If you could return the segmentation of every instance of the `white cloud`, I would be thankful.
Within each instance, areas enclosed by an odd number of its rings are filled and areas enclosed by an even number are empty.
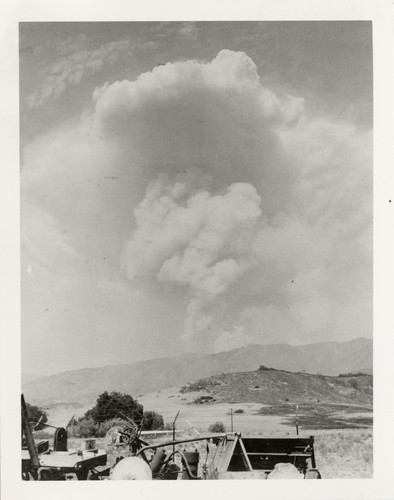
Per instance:
[[[249,115],[248,123],[271,118],[276,120],[280,119],[286,122],[292,122],[301,116],[304,102],[302,98],[296,98],[286,95],[281,99],[274,93],[261,85],[256,65],[245,53],[222,50],[209,64],[192,60],[165,64],[139,76],[135,81],[121,81],[96,89],[95,93],[97,118],[103,127],[116,126],[114,118],[119,119],[122,115],[137,114],[142,107],[145,113],[153,106],[157,106],[156,112],[160,112],[160,105],[166,108],[182,98],[183,103],[179,103],[180,108],[185,108],[185,112],[189,111],[187,104],[193,104],[192,111],[197,111],[196,104],[205,105],[199,112],[204,112],[206,104],[211,104],[212,98],[215,99],[214,106],[230,114],[235,111],[243,116]],[[203,89],[204,94],[199,93]]]
[[[57,225],[57,241],[62,241],[89,262],[93,273],[123,281],[120,255],[129,276],[129,287],[135,286],[144,293],[145,301],[154,296],[155,305],[172,297],[171,314],[179,320],[183,315],[185,336],[211,345],[236,342],[306,341],[327,338],[355,337],[371,328],[371,306],[364,291],[371,285],[371,136],[350,125],[305,115],[301,98],[278,95],[261,84],[254,62],[244,53],[223,50],[211,62],[189,61],[165,64],[139,76],[136,80],[117,82],[95,89],[93,114],[86,113],[77,124],[69,123],[32,142],[25,148],[22,181],[22,199],[50,215],[52,225]],[[181,335],[182,323],[162,325],[161,318],[147,314],[146,326],[133,333],[141,339],[156,327],[164,341]],[[34,259],[34,224],[25,224],[27,261]],[[44,284],[38,280],[34,283],[38,290]],[[359,321],[349,321],[356,313]],[[44,226],[46,219],[37,215]],[[112,304],[107,314],[115,312]]]

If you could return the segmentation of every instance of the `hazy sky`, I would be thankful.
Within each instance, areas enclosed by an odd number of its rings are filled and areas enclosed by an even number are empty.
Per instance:
[[[219,351],[251,343],[304,343],[372,336],[372,35],[370,22],[160,23],[21,23],[20,32],[22,323],[22,371],[44,373],[179,354],[184,351]]]

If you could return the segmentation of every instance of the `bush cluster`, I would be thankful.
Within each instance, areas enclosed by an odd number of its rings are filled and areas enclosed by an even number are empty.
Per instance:
[[[109,393],[105,392],[98,397],[95,407],[86,412],[84,416],[72,422],[69,427],[68,432],[70,436],[83,438],[96,437],[104,437],[110,428],[117,426],[124,428],[131,426],[127,419],[120,416],[123,415],[138,424],[144,419],[143,430],[155,430],[164,428],[164,423],[162,415],[154,411],[143,412],[143,406],[140,404],[129,395],[116,392]]]
[[[192,402],[195,404],[204,404],[209,403],[215,401],[213,397],[211,396],[201,396],[197,398]]]
[[[277,371],[276,369],[268,367],[264,365],[260,365],[258,369],[258,371]]]
[[[222,422],[218,421],[209,426],[208,431],[214,433],[222,433],[226,432],[225,427],[225,426]]]
[[[164,427],[164,423],[162,415],[154,411],[147,411],[143,413],[144,422],[143,425],[143,430],[156,430],[163,429]]]
[[[127,421],[123,419],[117,418],[112,419],[99,423],[95,422],[92,418],[81,417],[81,418],[71,423],[68,429],[68,435],[71,437],[81,438],[100,437],[105,437],[109,429],[118,426],[124,428],[129,425]]]

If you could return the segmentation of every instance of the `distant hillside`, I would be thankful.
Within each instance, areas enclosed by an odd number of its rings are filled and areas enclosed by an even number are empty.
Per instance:
[[[43,375],[28,373],[22,373],[22,384],[29,383],[27,382],[31,382],[34,380],[41,378]]]
[[[215,354],[187,354],[172,358],[163,358],[134,363],[93,368],[64,372],[25,383],[22,388],[27,401],[36,404],[44,404],[64,402],[89,403],[95,401],[98,395],[104,391],[116,390],[137,396],[144,393],[175,386],[180,386],[216,374],[256,370],[261,365],[278,369],[298,372],[319,373],[329,375],[336,375],[349,372],[372,371],[372,339],[359,338],[348,342],[329,342],[299,346],[291,346],[283,344],[263,345],[252,345]]]
[[[204,395],[196,398],[195,402],[205,404],[222,402],[231,403],[250,403],[275,404],[287,402],[292,403],[307,403],[311,402],[347,404],[356,405],[372,405],[373,399],[373,379],[371,375],[351,376],[338,377],[287,372],[278,370],[259,370],[251,372],[230,373],[212,376],[187,385],[181,389],[183,393],[199,391],[203,391]]]

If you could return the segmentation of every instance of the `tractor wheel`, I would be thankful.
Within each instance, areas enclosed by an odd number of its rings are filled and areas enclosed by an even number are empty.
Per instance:
[[[122,439],[123,443],[128,444],[130,444],[137,438],[138,434],[138,427],[135,425],[125,428],[122,434]]]

